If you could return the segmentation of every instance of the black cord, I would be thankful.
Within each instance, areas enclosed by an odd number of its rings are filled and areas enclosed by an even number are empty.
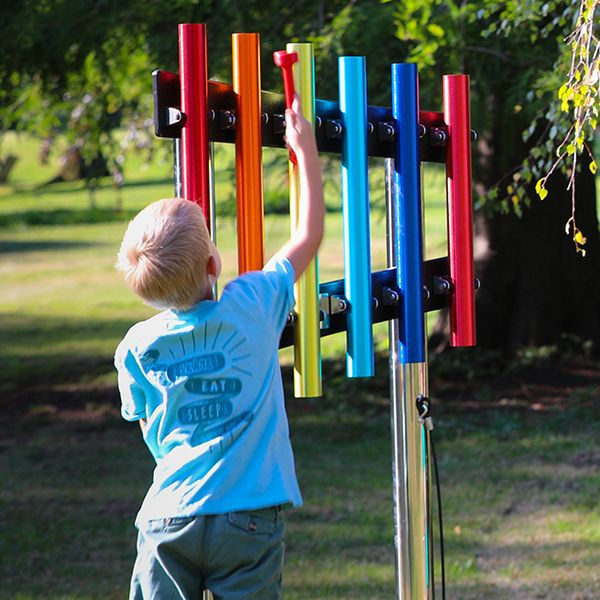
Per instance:
[[[441,490],[437,460],[433,435],[429,432],[430,443],[436,482],[437,499],[438,507],[439,536],[440,540],[441,581],[442,599],[446,600],[445,585],[445,563],[444,540],[443,520],[442,509]]]
[[[432,600],[435,600],[436,593],[435,584],[435,564],[433,526],[433,515],[431,497],[431,490],[432,482],[430,480],[426,486],[427,492],[427,502],[426,504],[429,508],[428,513],[428,536],[430,557],[429,562],[431,580]],[[432,474],[430,458],[430,452],[432,440],[432,435],[431,431],[425,428],[428,449],[426,458],[427,462],[427,467],[426,472],[430,478]]]

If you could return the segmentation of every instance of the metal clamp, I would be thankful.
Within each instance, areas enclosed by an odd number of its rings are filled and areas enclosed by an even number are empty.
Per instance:
[[[272,115],[271,123],[272,121],[272,129],[274,134],[283,134],[285,131],[285,119],[284,115],[276,113]]]
[[[325,123],[325,132],[326,138],[331,139],[337,139],[341,138],[343,129],[342,125],[338,120],[327,119]]]
[[[236,117],[233,111],[227,110],[219,110],[219,127],[223,130],[234,129],[236,125]]]
[[[395,131],[393,123],[387,122],[379,122],[378,125],[377,136],[379,141],[388,141],[394,139]]]
[[[430,402],[429,398],[419,393],[416,400],[416,405],[419,416],[418,418],[418,422],[425,427],[428,431],[432,431],[434,427],[433,420],[430,414]]]
[[[348,308],[348,302],[345,297],[331,294],[320,294],[319,299],[319,305],[323,314],[323,318],[321,324],[321,329],[327,329],[330,325],[330,315],[339,314],[346,312]]]
[[[397,287],[382,287],[382,300],[384,306],[389,306],[396,305],[400,302],[401,294]]]
[[[168,126],[178,125],[183,126],[185,123],[185,116],[179,109],[172,107],[167,107],[167,116],[166,121]]]
[[[451,290],[451,284],[449,280],[443,277],[433,276],[433,293],[436,295],[448,295]]]
[[[447,131],[441,128],[433,127],[429,129],[429,137],[430,145],[434,147],[446,146],[447,136]]]

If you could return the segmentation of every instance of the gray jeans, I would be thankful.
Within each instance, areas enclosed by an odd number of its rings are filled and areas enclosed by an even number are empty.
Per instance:
[[[284,553],[284,537],[285,525],[278,507],[264,509],[206,516],[169,518],[150,521],[139,527],[138,552],[131,581],[130,600],[166,600],[177,599],[196,600],[201,598],[204,589],[212,591],[215,600],[277,600],[281,598],[281,582]]]

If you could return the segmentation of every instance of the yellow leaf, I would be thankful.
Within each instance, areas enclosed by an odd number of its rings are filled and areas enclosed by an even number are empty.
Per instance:
[[[565,83],[559,88],[558,93],[558,98],[561,99],[562,99],[566,92],[568,88],[568,85]]]
[[[518,196],[516,194],[511,196],[511,200],[515,208],[516,207],[518,206],[520,201]]]
[[[541,188],[538,194],[541,200],[544,200],[545,198],[548,194],[548,192],[546,188]]]
[[[575,75],[576,82],[581,80],[581,74],[579,70],[576,70],[574,75]]]
[[[576,146],[572,143],[570,143],[567,147],[567,151],[568,155],[570,155],[574,154],[576,150]]]
[[[584,236],[580,230],[577,230],[574,237],[574,241],[578,244],[581,245],[585,245],[587,241],[587,238],[585,237]]]
[[[597,171],[597,164],[594,160],[590,162],[589,167],[590,171],[595,175]]]
[[[536,193],[539,195],[541,190],[544,186],[545,180],[543,177],[536,182],[535,189]]]

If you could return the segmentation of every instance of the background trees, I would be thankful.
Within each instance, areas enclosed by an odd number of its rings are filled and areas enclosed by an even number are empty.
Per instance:
[[[572,236],[562,233],[571,213],[571,198],[566,189],[565,173],[557,172],[545,183],[550,195],[542,204],[534,189],[564,126],[552,104],[568,65],[569,47],[563,39],[573,29],[578,9],[596,10],[594,0],[517,3],[484,0],[468,3],[449,1],[300,1],[292,4],[281,0],[197,2],[191,0],[149,1],[85,0],[75,3],[64,0],[24,0],[0,6],[0,22],[5,23],[0,41],[0,129],[25,128],[50,141],[61,133],[79,152],[88,167],[103,156],[117,186],[122,182],[125,145],[133,145],[143,152],[152,147],[148,124],[151,113],[150,71],[155,67],[177,70],[176,25],[179,21],[208,23],[210,76],[230,80],[230,32],[260,31],[263,45],[263,88],[279,89],[278,72],[269,68],[271,52],[295,37],[317,43],[317,90],[319,97],[336,97],[336,58],[343,53],[367,55],[370,103],[383,105],[389,101],[389,63],[406,60],[419,62],[422,107],[440,109],[440,75],[450,72],[468,72],[472,80],[472,121],[479,134],[474,156],[477,209],[477,271],[484,284],[478,295],[479,341],[483,346],[514,354],[523,346],[557,343],[565,333],[600,341],[599,241],[594,176],[584,163],[576,175],[577,225],[585,234],[587,257],[574,252]],[[97,175],[88,170],[90,185]]]

